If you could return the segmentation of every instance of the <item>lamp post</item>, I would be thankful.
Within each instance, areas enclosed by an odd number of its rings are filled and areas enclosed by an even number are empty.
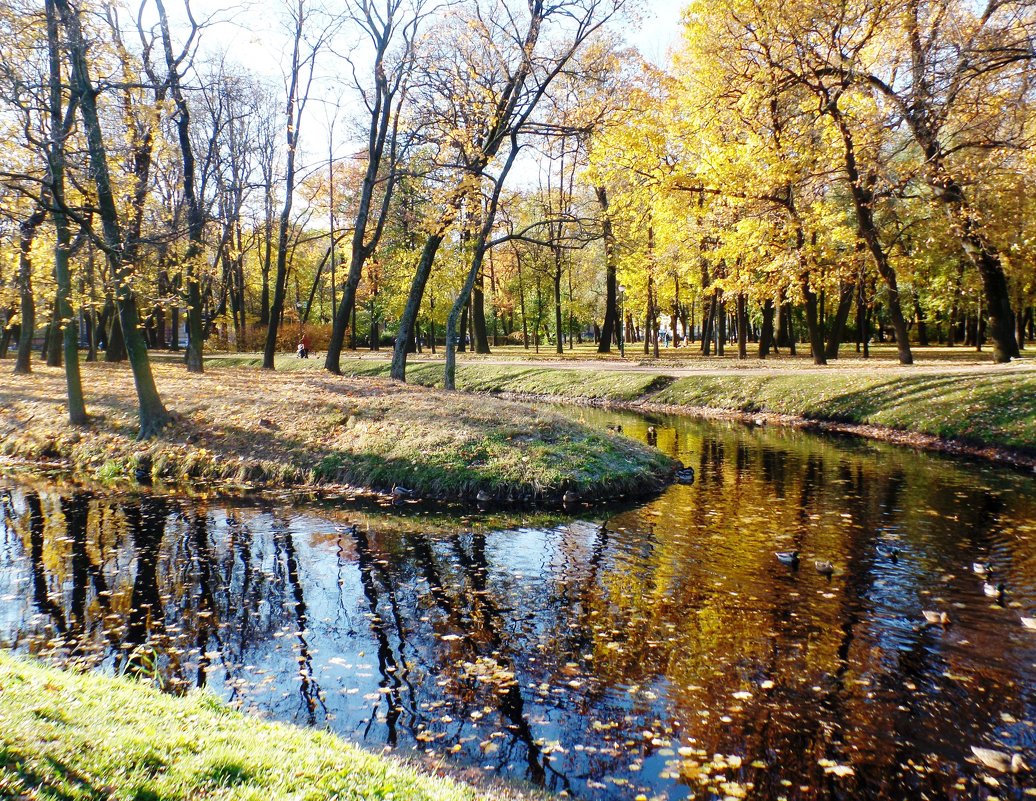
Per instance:
[[[625,322],[624,303],[626,288],[623,284],[618,287],[620,306],[619,337],[620,355],[623,359],[625,355]]]

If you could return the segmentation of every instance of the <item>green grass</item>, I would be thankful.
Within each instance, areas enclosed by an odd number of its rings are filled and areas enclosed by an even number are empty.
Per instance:
[[[858,423],[911,431],[978,444],[1001,446],[1028,452],[1036,451],[1036,371],[954,371],[951,367],[937,373],[915,373],[859,368],[827,373],[817,370],[742,375],[732,368],[728,373],[676,378],[653,372],[596,371],[589,369],[488,365],[475,362],[458,366],[457,389],[476,392],[539,395],[561,399],[624,403],[641,401],[678,406],[793,415],[814,420]],[[441,387],[441,364],[415,364],[408,369],[408,381]],[[389,367],[381,362],[343,361],[343,368],[357,375],[385,375]]]
[[[889,427],[975,443],[1002,446],[1027,451],[1036,451],[1036,373],[949,373],[933,375],[883,375],[879,372],[749,376],[707,376],[678,379],[651,398],[654,402],[684,406],[796,415],[810,419],[857,423]]]
[[[261,721],[230,710],[212,696],[198,690],[184,697],[169,696],[141,683],[89,674],[73,674],[44,666],[0,652],[0,798],[35,798],[67,801],[175,799],[247,799],[258,801],[325,799],[463,801],[479,798],[519,798],[517,791],[496,787],[491,794],[480,794],[471,787],[428,775],[401,761],[368,753],[328,733]]]
[[[667,376],[664,361],[653,363],[649,371],[596,370],[588,367],[548,367],[532,361],[503,365],[485,364],[470,356],[457,369],[457,389],[485,393],[510,393],[543,396],[566,400],[624,403],[650,402],[680,407],[785,414],[813,420],[844,422],[880,426],[981,445],[1036,452],[1036,372],[1030,368],[962,368],[957,362],[975,358],[975,352],[959,348],[917,350],[928,361],[926,371],[850,358],[830,368],[811,368],[806,360],[767,361],[699,360],[699,367],[709,368],[700,375],[681,377]],[[442,362],[414,363],[407,368],[409,382],[441,387]],[[355,375],[385,376],[390,368],[385,360],[342,358],[343,371]],[[322,362],[294,360],[296,365],[319,368]],[[215,356],[245,364],[249,356]],[[761,368],[745,374],[744,368]]]

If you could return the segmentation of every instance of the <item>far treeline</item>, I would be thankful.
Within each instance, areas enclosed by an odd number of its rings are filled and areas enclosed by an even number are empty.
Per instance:
[[[728,342],[746,359],[751,340],[760,358],[805,341],[817,365],[837,357],[841,343],[893,340],[902,363],[912,363],[912,344],[991,345],[993,361],[1008,362],[1033,338],[1036,297],[1036,4],[1031,0],[693,0],[683,11],[682,36],[663,66],[624,45],[618,31],[647,23],[626,0],[324,0],[285,0],[279,8],[282,80],[251,72],[217,47],[224,32],[248,27],[248,16],[231,10],[202,18],[183,0],[140,3],[4,0],[0,5],[0,95],[2,102],[0,313],[0,359],[16,346],[15,371],[30,373],[34,341],[52,365],[65,364],[71,422],[87,422],[79,359],[130,360],[138,394],[142,437],[161,429],[168,417],[149,366],[149,349],[183,350],[187,370],[203,371],[203,346],[264,351],[264,367],[305,336],[336,374],[345,348],[392,346],[392,377],[405,381],[408,352],[445,343],[445,384],[453,388],[457,349],[490,352],[492,342],[563,348],[591,337],[603,354],[633,340],[658,353],[659,339],[722,354]]]

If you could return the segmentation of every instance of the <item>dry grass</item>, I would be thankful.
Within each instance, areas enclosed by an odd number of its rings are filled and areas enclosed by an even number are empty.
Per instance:
[[[667,479],[675,465],[659,452],[622,437],[595,432],[555,414],[520,404],[364,378],[337,378],[319,371],[272,372],[241,368],[211,368],[203,375],[188,374],[179,365],[155,364],[155,375],[164,401],[176,415],[159,438],[137,443],[135,400],[129,368],[122,365],[84,364],[84,384],[94,425],[84,430],[69,429],[65,413],[63,373],[39,366],[30,377],[0,374],[0,449],[6,456],[66,462],[75,470],[100,479],[130,478],[140,474],[168,481],[219,481],[248,486],[350,485],[388,492],[394,485],[414,490],[419,497],[442,499],[473,498],[480,490],[504,502],[555,500],[568,489],[594,500],[655,492]]]

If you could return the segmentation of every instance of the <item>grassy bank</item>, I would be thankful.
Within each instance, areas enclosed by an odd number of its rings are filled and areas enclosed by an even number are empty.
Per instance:
[[[619,436],[594,431],[555,414],[516,403],[444,393],[418,386],[403,386],[376,379],[335,377],[317,370],[273,372],[218,366],[201,375],[186,373],[179,364],[155,364],[157,384],[175,418],[159,438],[137,443],[135,398],[128,366],[84,364],[84,384],[94,425],[83,431],[69,429],[65,418],[63,374],[57,369],[38,368],[30,378],[0,373],[0,447],[4,455],[34,460],[55,460],[95,479],[110,480],[144,477],[175,482],[219,481],[242,486],[344,485],[386,491],[402,486],[421,498],[470,499],[483,492],[501,501],[555,501],[570,489],[586,500],[641,495],[655,491],[666,482],[675,465],[659,452]]]
[[[651,401],[666,404],[793,415],[809,419],[854,423],[915,432],[968,443],[998,446],[1036,455],[1036,371],[991,370],[987,373],[894,375],[860,373],[753,377],[735,375],[677,379],[654,396]]]
[[[1024,365],[914,370],[899,368],[870,369],[860,363],[849,369],[798,369],[782,371],[769,364],[765,369],[747,370],[742,367],[703,370],[690,376],[658,370],[631,372],[524,365],[494,365],[475,362],[460,365],[457,375],[458,388],[472,392],[528,394],[562,399],[622,403],[648,403],[692,410],[727,410],[751,414],[766,413],[887,428],[984,446],[994,446],[1036,455],[1036,368]],[[408,380],[432,386],[441,385],[441,365],[419,363],[408,370]],[[382,375],[389,368],[383,363],[367,359],[343,362],[343,368],[358,375]]]
[[[75,674],[46,667],[0,652],[0,797],[76,800],[113,799],[253,799],[260,801],[279,799],[408,799],[432,801],[467,801],[478,798],[519,798],[518,794],[498,787],[483,796],[471,788],[446,779],[435,778],[397,760],[367,753],[327,733],[260,721],[230,710],[202,691],[183,697],[168,696],[143,684],[88,674]]]

